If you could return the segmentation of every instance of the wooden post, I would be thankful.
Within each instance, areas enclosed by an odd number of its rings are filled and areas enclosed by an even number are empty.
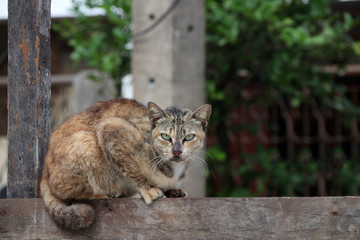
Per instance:
[[[50,0],[8,0],[8,113],[8,132],[9,148],[8,155],[8,179],[7,198],[30,198],[39,196],[38,186],[41,178],[41,172],[51,130],[50,109],[51,86],[50,77],[50,26],[51,22],[50,11]]]
[[[150,31],[145,34],[136,34],[144,32],[147,29],[166,13],[169,8],[176,0],[169,1],[159,0],[133,0],[133,6],[134,46],[132,60],[132,71],[134,82],[134,98],[146,104],[149,101],[155,101],[160,107],[165,107],[173,105],[186,107],[194,110],[205,102],[204,78],[205,54],[205,41],[204,4],[204,0],[181,0],[166,18]],[[190,196],[204,196],[205,186],[205,178],[202,169],[193,169],[186,177],[183,186]]]

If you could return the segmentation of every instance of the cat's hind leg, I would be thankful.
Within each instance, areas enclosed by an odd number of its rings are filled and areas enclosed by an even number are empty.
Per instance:
[[[95,218],[95,212],[94,208],[90,205],[85,203],[81,203],[69,204],[65,201],[53,193],[49,184],[48,179],[48,172],[45,165],[43,177],[40,185],[41,195],[44,201],[45,206],[49,213],[57,224],[62,227],[73,230],[78,230],[82,229],[87,228],[94,222]]]

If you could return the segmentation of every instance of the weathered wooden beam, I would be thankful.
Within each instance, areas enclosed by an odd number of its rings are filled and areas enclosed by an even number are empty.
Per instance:
[[[50,80],[50,0],[8,0],[8,113],[8,133],[9,145],[8,158],[9,162],[8,167],[8,180],[7,197],[16,198],[34,197],[38,196],[38,186],[41,175],[41,171],[51,129],[50,108],[51,85]]]
[[[93,200],[97,214],[96,221],[90,229],[80,232],[71,232],[63,230],[56,226],[47,213],[40,199],[0,199],[0,239],[10,238],[15,239],[82,239],[86,238],[103,239],[264,239],[268,240],[275,239],[360,239],[360,197],[318,197],[314,198],[207,198],[161,199],[148,206],[140,199],[125,198],[121,199]]]

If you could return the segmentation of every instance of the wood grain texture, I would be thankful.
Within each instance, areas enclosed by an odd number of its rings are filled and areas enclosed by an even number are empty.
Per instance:
[[[55,225],[45,210],[41,199],[0,199],[0,239],[12,238],[17,239],[62,239],[66,238],[77,239],[91,238],[96,239],[264,239],[268,240],[275,239],[360,239],[360,197],[321,197],[317,198],[203,198],[161,199],[148,206],[140,199],[132,199],[128,198],[96,200],[92,201],[97,213],[96,221],[90,229],[80,232],[71,232],[62,230]]]
[[[51,86],[50,79],[50,0],[12,0],[8,2],[8,113],[8,132],[9,148],[8,157],[9,161],[8,168],[8,197],[16,198],[20,197],[24,198],[38,196],[38,185],[41,178],[41,172],[51,128],[50,109]]]

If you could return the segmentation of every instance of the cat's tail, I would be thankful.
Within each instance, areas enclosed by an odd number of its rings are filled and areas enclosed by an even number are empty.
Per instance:
[[[94,222],[95,218],[95,212],[92,206],[88,204],[78,203],[68,205],[60,199],[55,196],[52,192],[48,184],[48,179],[43,178],[40,185],[41,193],[45,205],[50,215],[58,226],[72,230],[79,230],[87,228]]]

